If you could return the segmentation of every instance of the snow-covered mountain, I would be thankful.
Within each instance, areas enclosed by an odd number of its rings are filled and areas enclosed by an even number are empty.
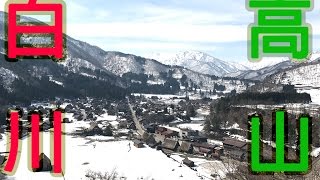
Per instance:
[[[247,60],[247,61],[240,62],[240,64],[241,64],[249,68],[251,69],[249,70],[258,70],[268,67],[273,66],[282,62],[290,60],[288,58],[284,58],[270,57],[266,57],[261,60],[257,62],[252,62]]]
[[[215,76],[197,72],[180,66],[173,66],[165,65],[155,60],[118,52],[110,52],[84,42],[72,38],[66,35],[64,37],[67,44],[65,61],[61,63],[57,63],[50,60],[36,60],[32,61],[20,60],[18,62],[12,63],[5,61],[5,55],[4,44],[7,43],[4,33],[4,29],[0,29],[0,81],[2,81],[0,89],[0,93],[4,98],[0,98],[0,104],[4,104],[14,100],[28,101],[34,99],[52,98],[57,96],[66,97],[94,96],[105,97],[120,98],[131,92],[154,93],[168,93],[177,92],[181,87],[196,88],[202,88],[212,90],[215,85],[224,85],[226,91],[230,91],[236,89],[238,93],[244,90],[253,83],[249,81],[243,81],[233,78],[220,78]],[[225,64],[221,61],[216,64],[222,69],[225,67],[236,69],[236,68]],[[6,18],[0,18],[0,27],[4,27],[7,22],[2,20]],[[31,42],[29,36],[26,36],[26,41]],[[5,16],[5,13],[1,12],[0,16]],[[33,19],[28,21],[37,21]],[[43,23],[38,21],[36,23]]]
[[[286,69],[295,65],[296,64],[290,61],[283,61],[273,65],[267,66],[257,70],[237,71],[239,72],[227,74],[226,76],[229,77],[236,77],[240,79],[245,79],[262,81],[263,80],[267,77],[282,70]]]
[[[265,79],[265,83],[279,84],[283,84],[294,85],[298,92],[305,92],[310,94],[313,102],[316,103],[320,103],[320,90],[319,92],[320,86],[320,61],[313,59],[313,61],[305,63],[300,64],[280,72],[276,73]]]
[[[178,53],[173,55],[167,54],[155,53],[150,55],[149,58],[154,59],[164,64],[181,66],[200,73],[218,76],[222,77],[226,74],[232,73],[240,71],[249,70],[249,68],[243,65],[231,62],[229,62],[223,61],[207,54],[202,52],[194,51],[187,51],[185,52]]]
[[[227,74],[224,76],[229,77],[236,77],[240,79],[246,79],[262,81],[267,77],[292,67],[301,66],[302,64],[306,64],[311,63],[318,60],[320,57],[320,53],[319,51],[311,54],[310,59],[305,62],[301,63],[292,61],[287,58],[278,58],[274,57],[264,58],[261,61],[257,62],[243,62],[242,64],[246,66],[251,68],[251,70],[240,71],[232,73]]]
[[[282,72],[277,73],[268,78],[267,80],[271,82],[285,84],[299,85],[316,87],[320,87],[320,62],[315,62],[317,63],[312,63],[295,67]]]

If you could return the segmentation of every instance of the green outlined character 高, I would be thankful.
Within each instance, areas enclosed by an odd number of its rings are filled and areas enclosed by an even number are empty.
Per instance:
[[[248,0],[248,9],[255,11],[256,19],[255,24],[251,24],[248,29],[249,43],[248,41],[249,49],[248,58],[253,61],[258,61],[264,56],[276,55],[283,56],[287,56],[297,61],[302,61],[308,58],[311,50],[311,25],[304,23],[304,11],[312,8],[313,0],[304,0],[300,1],[294,0]]]

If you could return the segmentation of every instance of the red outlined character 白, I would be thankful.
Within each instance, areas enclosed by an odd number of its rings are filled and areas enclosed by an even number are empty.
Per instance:
[[[32,58],[37,57],[36,59],[43,57],[52,57],[56,59],[60,60],[64,58],[64,49],[65,45],[63,35],[65,29],[64,16],[64,1],[56,1],[60,3],[41,3],[36,0],[29,0],[28,3],[17,3],[12,0],[9,0],[6,7],[8,15],[8,24],[6,29],[8,40],[6,47],[7,49],[7,56],[9,61],[18,58]],[[19,12],[28,13],[36,12],[39,13],[50,13],[54,14],[52,19],[54,20],[51,25],[44,23],[39,23],[33,24],[29,23],[21,23],[20,20]],[[27,46],[22,45],[20,37],[23,35],[28,35],[36,37],[50,36],[52,42],[50,46],[41,47],[41,45],[35,44]]]

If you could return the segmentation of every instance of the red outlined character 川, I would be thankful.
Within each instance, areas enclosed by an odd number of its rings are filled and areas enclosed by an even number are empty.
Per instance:
[[[10,134],[10,147],[6,147],[9,151],[9,155],[4,167],[4,172],[9,175],[13,175],[15,172],[19,162],[19,151],[21,151],[21,144],[18,140],[25,137],[29,135],[25,128],[19,119],[21,118],[23,113],[22,110],[10,110],[7,114],[8,123]],[[51,142],[53,139],[53,147],[51,151],[53,150],[52,156],[53,162],[52,169],[50,169],[54,176],[58,176],[63,174],[63,167],[64,163],[63,161],[64,153],[63,149],[62,124],[62,117],[64,112],[62,109],[58,109],[50,112],[50,124],[54,127],[53,134],[53,138],[51,138]],[[42,114],[37,111],[33,111],[28,114],[28,120],[31,124],[31,128],[27,131],[31,131],[31,136],[30,141],[31,147],[29,147],[29,151],[31,155],[31,170],[35,172],[41,171],[43,167],[42,165],[41,156],[42,154],[40,145],[41,145],[40,131],[44,129],[39,125],[42,123]]]

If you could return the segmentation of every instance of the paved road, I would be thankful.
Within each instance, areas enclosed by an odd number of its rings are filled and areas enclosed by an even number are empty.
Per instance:
[[[132,114],[133,120],[137,129],[138,132],[142,137],[143,135],[145,132],[145,131],[140,123],[137,118],[131,104],[130,103],[129,98],[127,98],[128,104],[129,107]]]

